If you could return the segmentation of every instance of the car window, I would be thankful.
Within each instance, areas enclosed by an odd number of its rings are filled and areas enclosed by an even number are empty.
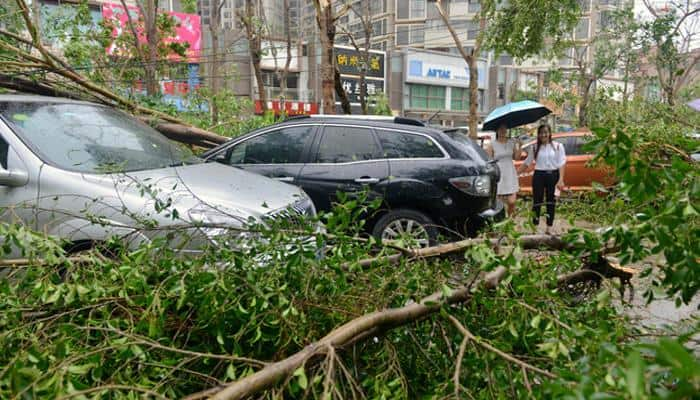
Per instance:
[[[0,137],[0,166],[4,169],[8,169],[7,161],[8,157],[9,146],[5,139],[1,136]]]
[[[117,110],[102,106],[80,103],[0,102],[0,112],[20,138],[44,161],[63,169],[81,172],[94,173],[126,172],[161,168],[189,163],[198,163],[202,161],[193,155],[190,150],[171,141],[147,125]]]
[[[424,136],[406,133],[388,131],[384,130],[377,131],[382,148],[384,158],[443,158],[444,154],[438,147],[433,140]]]
[[[590,141],[590,136],[577,136],[571,138],[571,149],[567,148],[567,155],[578,155],[591,154],[590,152],[584,151],[584,145]]]
[[[337,126],[332,126],[324,128],[324,133],[320,143],[317,158],[317,163],[340,163],[376,159],[381,158],[381,152],[379,146],[375,140],[372,130],[364,128],[347,127]]]
[[[229,160],[230,164],[286,164],[299,163],[303,162],[302,158],[302,154],[305,147],[311,139],[314,127],[312,126],[300,126],[296,127],[289,127],[276,130],[259,135],[233,146]]]

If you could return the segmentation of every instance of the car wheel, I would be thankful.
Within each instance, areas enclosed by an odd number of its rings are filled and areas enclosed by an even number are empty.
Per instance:
[[[379,240],[397,242],[404,247],[411,248],[421,248],[428,247],[434,244],[438,234],[438,232],[432,220],[426,215],[418,211],[403,209],[388,212],[381,217],[375,225],[372,232],[373,236]]]

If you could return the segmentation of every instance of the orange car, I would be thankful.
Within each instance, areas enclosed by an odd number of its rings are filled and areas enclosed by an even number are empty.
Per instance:
[[[589,139],[591,134],[590,131],[576,131],[572,132],[558,133],[552,135],[553,141],[563,144],[566,152],[566,161],[564,182],[568,190],[575,191],[584,191],[592,189],[592,183],[597,182],[605,186],[611,186],[614,182],[612,175],[606,167],[599,165],[589,165],[589,161],[593,159],[593,154],[583,152],[582,147]],[[534,170],[534,164],[519,177],[520,191],[526,193],[532,193],[532,177]],[[521,155],[521,160],[514,162],[517,170],[526,158],[528,153],[536,143],[534,139],[523,145],[523,151]]]

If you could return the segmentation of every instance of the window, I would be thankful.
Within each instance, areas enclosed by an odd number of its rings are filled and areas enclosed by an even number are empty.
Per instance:
[[[90,173],[124,172],[162,168],[174,165],[202,162],[187,149],[174,144],[152,128],[121,112],[107,107],[88,104],[78,104],[54,102],[8,102],[0,104],[0,113],[10,124],[15,131],[43,161],[66,170]]]
[[[0,166],[7,171],[8,167],[7,161],[8,157],[9,146],[8,144],[3,137],[0,136]]]
[[[469,108],[469,95],[470,97],[469,89],[463,88],[451,88],[451,110],[460,111],[467,111]]]
[[[379,139],[383,149],[383,154],[384,158],[443,158],[444,154],[442,152],[432,140],[426,137],[419,135],[380,130],[378,132]]]
[[[588,18],[583,18],[579,20],[576,30],[575,35],[575,39],[580,40],[587,39],[589,35],[589,25],[590,19]]]
[[[259,135],[234,146],[231,153],[230,164],[289,164],[302,162],[302,153],[305,147],[312,137],[313,126],[300,126],[298,127],[289,127]]]
[[[397,19],[424,19],[426,16],[426,0],[396,0],[396,9]]]
[[[481,6],[480,1],[476,0],[469,0],[469,5],[468,12],[471,13],[475,13],[480,12],[481,8]]]
[[[423,44],[424,42],[425,27],[423,24],[419,25],[416,24],[412,25],[396,25],[396,45],[401,46],[417,44]]]
[[[405,25],[397,25],[396,28],[396,45],[399,46],[404,46],[409,44],[409,26]]]
[[[567,155],[578,155],[591,154],[590,151],[586,151],[584,145],[590,142],[591,136],[576,136],[570,138],[571,142],[570,143],[570,147],[565,148]]]
[[[582,12],[585,13],[589,12],[590,10],[590,0],[578,0],[579,6]]]
[[[445,108],[445,87],[441,86],[411,84],[409,85],[410,107],[414,109],[433,109],[440,110]]]
[[[337,126],[326,127],[321,141],[317,158],[317,163],[340,163],[376,159],[380,158],[380,149],[374,138],[373,132],[369,129]]]

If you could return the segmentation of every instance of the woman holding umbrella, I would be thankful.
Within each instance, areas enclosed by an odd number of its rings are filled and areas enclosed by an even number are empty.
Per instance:
[[[508,138],[507,133],[507,125],[501,122],[496,131],[496,140],[491,142],[486,151],[497,163],[501,173],[501,177],[498,183],[497,190],[497,194],[507,206],[507,216],[512,216],[515,212],[516,199],[519,188],[518,179],[514,163],[518,158],[520,154],[520,143]]]
[[[495,147],[491,155],[498,161],[502,176],[498,188],[498,193],[501,194],[501,188],[506,193],[512,191],[514,186],[516,194],[518,189],[517,174],[514,167],[513,161],[520,153],[519,147],[512,143],[512,151],[505,135],[507,129],[533,123],[552,112],[549,108],[537,102],[528,100],[506,104],[495,109],[488,115],[483,124],[483,130],[497,130],[497,139],[494,143]],[[543,154],[549,154],[540,138],[540,132],[547,144],[551,144],[551,132],[548,126],[541,126],[538,130],[538,142],[535,152],[536,169],[549,168],[550,164],[540,160],[538,151],[542,143]],[[549,186],[547,186],[548,202],[547,234],[552,226],[554,215],[554,181],[551,185],[551,196],[549,196]],[[542,198],[537,196],[545,190],[543,185],[537,186],[533,183],[533,196],[535,203],[533,207],[536,217],[536,221],[539,221],[539,212]],[[511,194],[506,197],[506,201],[511,216],[514,209],[515,201],[515,194]],[[525,164],[529,166],[532,161],[532,154],[530,154]],[[496,149],[502,144],[505,149]],[[542,178],[536,178],[540,184]],[[511,182],[511,172],[514,177]],[[542,174],[536,172],[535,176]],[[501,140],[497,140],[500,134]],[[563,156],[563,145],[561,149]]]

